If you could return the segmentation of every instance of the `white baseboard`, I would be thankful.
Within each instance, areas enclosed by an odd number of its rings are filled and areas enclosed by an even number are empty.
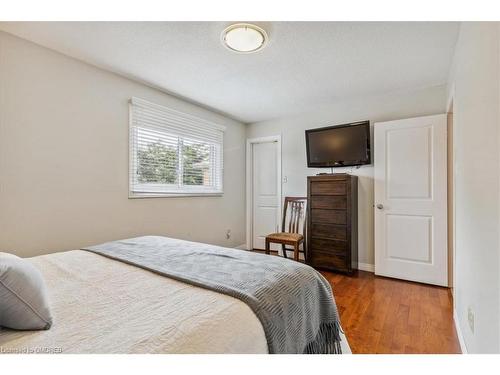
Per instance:
[[[373,274],[374,270],[374,264],[371,264],[358,262],[358,269],[363,271],[372,272]]]
[[[235,249],[248,250],[247,247],[247,246],[244,242],[244,244],[239,245],[235,247]]]
[[[467,349],[460,325],[459,319],[455,309],[453,311],[453,315],[454,323],[456,331],[459,341],[460,347],[463,355],[468,353]]]

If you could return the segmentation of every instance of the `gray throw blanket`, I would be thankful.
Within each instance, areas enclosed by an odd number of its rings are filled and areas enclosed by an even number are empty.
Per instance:
[[[317,271],[306,265],[279,257],[198,243],[155,236],[147,236],[107,243],[83,249],[117,260],[140,267],[170,278],[237,298],[247,304],[257,316],[263,326],[270,353],[341,353],[338,314],[330,285]]]

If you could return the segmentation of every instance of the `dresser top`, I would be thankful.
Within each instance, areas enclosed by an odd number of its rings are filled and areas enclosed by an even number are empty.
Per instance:
[[[356,179],[358,177],[357,176],[346,173],[336,173],[332,174],[327,174],[311,176],[307,176],[308,180],[316,181],[320,181],[322,180],[326,181],[339,180]]]

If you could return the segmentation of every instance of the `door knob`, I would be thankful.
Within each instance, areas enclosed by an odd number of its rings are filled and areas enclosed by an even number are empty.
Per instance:
[[[377,209],[381,209],[380,210],[384,208],[383,204],[378,204],[376,205]]]

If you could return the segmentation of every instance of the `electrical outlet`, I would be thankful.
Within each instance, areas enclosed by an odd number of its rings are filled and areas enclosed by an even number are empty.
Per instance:
[[[288,178],[289,177],[285,176],[283,178],[283,183],[287,183],[288,182]]]
[[[231,231],[229,228],[226,232],[226,239],[228,239],[228,241],[231,237]]]
[[[469,306],[468,309],[468,321],[469,327],[472,333],[474,334],[474,312],[472,308],[472,307]]]

